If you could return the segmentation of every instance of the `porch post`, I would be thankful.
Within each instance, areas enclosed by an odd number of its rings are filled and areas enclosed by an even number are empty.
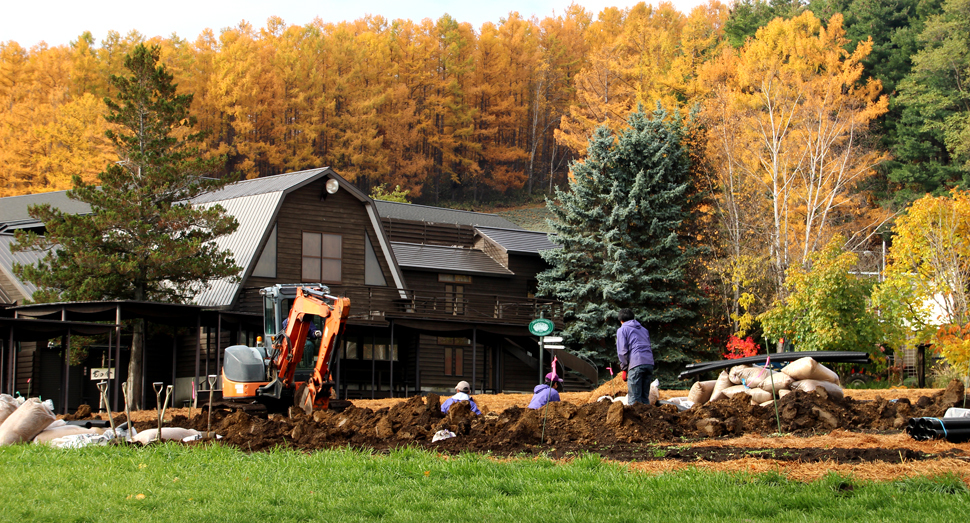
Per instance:
[[[215,374],[220,375],[221,362],[220,358],[221,346],[221,336],[222,328],[221,330],[222,320],[222,313],[218,311],[217,322],[216,345]]]
[[[474,395],[477,391],[476,377],[477,361],[477,327],[473,325],[472,348],[473,351],[472,356],[472,363],[473,361],[472,370],[472,392]]]
[[[394,368],[394,321],[392,318],[390,321],[390,342],[389,346],[390,366],[390,397],[393,398],[394,396],[393,388],[394,382],[393,376]]]
[[[120,304],[116,304],[116,326],[115,365],[115,379],[113,385],[113,396],[112,405],[108,408],[111,410],[116,410],[119,404],[120,374],[120,356],[121,334],[121,308]],[[109,378],[110,376],[110,367],[109,369]]]
[[[372,388],[371,386],[372,398],[370,399],[375,399],[375,390],[376,368],[376,334],[372,334],[371,352],[372,354]]]
[[[196,337],[195,366],[195,373],[194,384],[195,390],[192,392],[195,397],[200,386],[199,378],[201,350],[201,311],[197,311],[197,315],[196,330],[195,328]]]
[[[68,328],[67,335],[62,338],[62,347],[64,351],[64,370],[63,385],[64,389],[62,410],[62,414],[67,415],[68,413],[69,387],[70,357],[70,345],[71,333],[70,328]]]
[[[171,382],[174,388],[176,381],[177,354],[177,334],[178,330],[176,326],[173,333],[172,354],[172,380]],[[174,403],[174,397],[173,400]]]

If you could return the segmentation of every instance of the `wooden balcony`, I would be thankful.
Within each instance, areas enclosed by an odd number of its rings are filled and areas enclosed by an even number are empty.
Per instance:
[[[391,318],[443,320],[514,325],[524,325],[541,316],[561,325],[562,321],[562,304],[553,300],[492,294],[458,293],[439,291],[422,291],[384,287],[332,285],[331,290],[333,294],[350,297],[351,303],[350,320],[370,322],[383,322]]]

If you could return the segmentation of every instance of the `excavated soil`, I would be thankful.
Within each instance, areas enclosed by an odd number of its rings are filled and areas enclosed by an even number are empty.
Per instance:
[[[255,415],[242,411],[213,410],[211,431],[222,436],[221,442],[253,453],[282,446],[303,451],[347,447],[383,452],[405,446],[424,448],[446,455],[472,451],[500,457],[531,457],[569,458],[592,451],[608,459],[629,462],[634,469],[657,471],[687,466],[757,471],[768,464],[800,479],[849,466],[846,471],[878,478],[920,473],[953,472],[970,484],[970,443],[953,444],[945,441],[916,442],[902,432],[909,417],[941,417],[947,408],[964,405],[964,386],[955,380],[946,390],[924,390],[916,399],[889,389],[877,395],[848,392],[845,398],[830,397],[822,390],[812,393],[794,392],[778,400],[777,418],[775,408],[750,405],[745,395],[719,400],[681,412],[673,405],[647,406],[595,401],[600,392],[564,394],[564,401],[538,410],[525,409],[529,395],[477,396],[483,415],[474,415],[466,403],[459,403],[446,414],[440,413],[441,398],[433,394],[406,399],[357,401],[344,411],[316,411],[310,416],[293,407],[288,414]],[[207,410],[173,409],[166,416],[165,425],[206,431],[210,424]],[[132,415],[138,430],[158,426],[155,411],[143,411]],[[457,436],[432,443],[433,435],[446,428]],[[70,418],[99,417],[88,412],[79,412]]]

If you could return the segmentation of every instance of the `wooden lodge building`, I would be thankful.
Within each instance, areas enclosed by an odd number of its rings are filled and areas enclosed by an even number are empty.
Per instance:
[[[190,400],[193,384],[205,383],[205,376],[220,373],[223,349],[234,344],[253,344],[262,331],[260,288],[278,284],[318,282],[329,286],[332,294],[350,297],[351,313],[333,373],[340,398],[404,397],[426,392],[448,393],[458,381],[470,381],[476,393],[531,392],[553,357],[548,350],[540,370],[538,339],[529,333],[528,324],[541,315],[561,327],[562,311],[560,303],[535,297],[536,273],[547,267],[538,252],[557,248],[543,232],[528,231],[496,215],[373,200],[327,167],[238,182],[192,201],[195,206],[221,205],[240,222],[236,232],[217,241],[232,252],[241,270],[239,281],[217,280],[186,305],[103,302],[80,304],[23,304],[35,289],[14,276],[12,263],[34,263],[40,254],[10,252],[14,229],[44,229],[26,213],[28,205],[47,202],[67,212],[84,213],[90,209],[60,192],[0,198],[0,315],[10,323],[36,321],[108,322],[119,326],[108,342],[91,344],[85,363],[66,367],[58,341],[16,340],[14,326],[1,343],[0,392],[26,391],[28,379],[52,398],[66,398],[66,409],[97,401],[92,384],[98,373],[115,367],[122,382],[128,366],[122,320],[139,316],[148,318],[151,335],[146,346],[146,390],[154,380],[175,385],[176,404]],[[589,390],[597,384],[597,369],[585,361],[557,350],[566,371],[566,390]]]

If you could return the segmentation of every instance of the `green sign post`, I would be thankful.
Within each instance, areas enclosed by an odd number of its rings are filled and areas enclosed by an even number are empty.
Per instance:
[[[551,320],[540,318],[532,321],[529,325],[529,330],[533,335],[541,337],[552,333],[554,329],[554,324]]]
[[[539,337],[539,358],[538,379],[539,383],[543,383],[543,364],[544,356],[543,337],[553,332],[555,326],[552,321],[544,318],[540,318],[532,321],[529,325],[529,329],[532,334]]]

